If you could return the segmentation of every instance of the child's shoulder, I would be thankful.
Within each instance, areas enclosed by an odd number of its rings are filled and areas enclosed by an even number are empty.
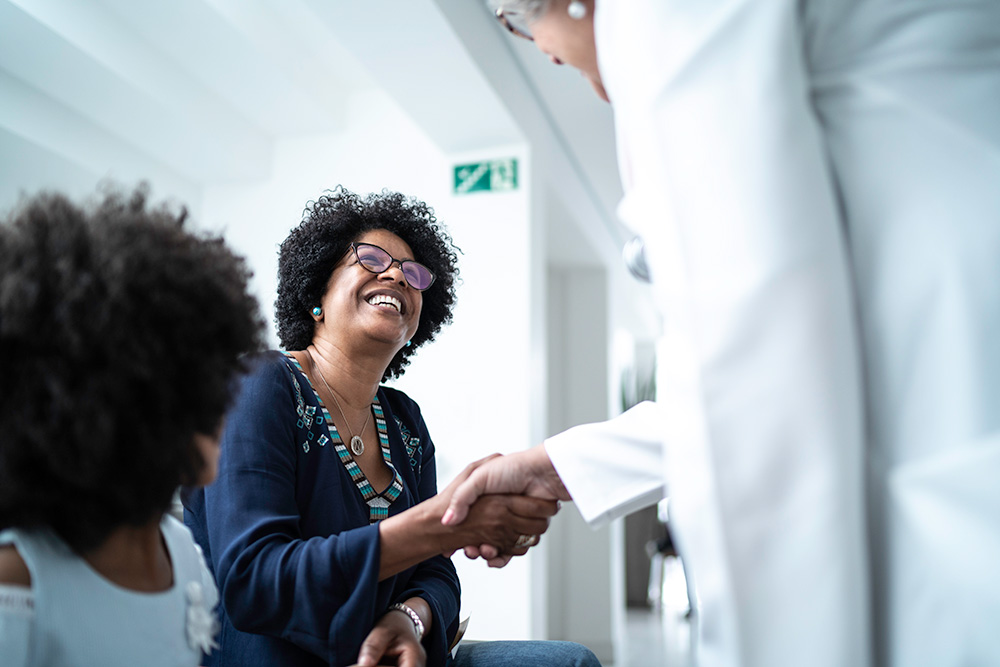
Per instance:
[[[31,587],[31,574],[25,562],[13,544],[0,544],[0,585],[5,585]]]
[[[167,514],[161,522],[161,530],[171,550],[175,579],[184,583],[189,590],[187,592],[188,602],[206,606],[211,610],[217,602],[217,592],[215,584],[201,548],[195,540],[190,529],[175,517]],[[190,589],[191,581],[198,585],[194,589]],[[191,600],[192,596],[198,598],[198,603]]]

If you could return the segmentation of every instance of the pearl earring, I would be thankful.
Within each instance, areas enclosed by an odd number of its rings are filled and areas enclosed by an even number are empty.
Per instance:
[[[570,17],[576,20],[580,20],[587,16],[587,9],[585,4],[580,0],[573,0],[568,6],[567,10]]]
[[[312,309],[312,314],[317,317],[321,316],[323,312],[321,307],[317,306]]]

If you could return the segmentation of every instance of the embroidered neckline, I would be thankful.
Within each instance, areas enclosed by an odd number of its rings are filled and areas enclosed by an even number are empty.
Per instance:
[[[388,517],[388,508],[402,493],[403,483],[400,475],[392,464],[384,412],[376,395],[371,407],[374,416],[384,462],[392,472],[393,478],[388,487],[380,493],[375,491],[343,441],[324,402],[303,370],[301,365],[291,353],[286,351],[285,355],[294,365],[307,381],[321,408],[325,424],[338,456],[369,508],[369,523],[373,524]],[[303,406],[304,402],[297,382],[295,382],[299,405],[297,411],[299,418],[297,426],[307,429],[307,439],[303,444],[303,449],[307,454],[310,448],[309,442],[314,437],[311,428],[315,411],[315,406]],[[330,442],[326,435],[321,435],[317,442],[321,448]]]

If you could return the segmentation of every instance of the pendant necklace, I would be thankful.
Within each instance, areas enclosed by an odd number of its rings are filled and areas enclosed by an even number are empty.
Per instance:
[[[315,362],[310,350],[309,353],[310,361],[313,368],[320,377],[324,385],[333,399],[342,417],[350,435],[349,446],[352,453],[356,456],[360,456],[365,451],[365,446],[361,435],[355,435],[351,429],[350,424],[335,394],[330,387],[324,375]],[[369,422],[372,414],[371,408],[369,408],[366,420],[360,432],[363,433]]]

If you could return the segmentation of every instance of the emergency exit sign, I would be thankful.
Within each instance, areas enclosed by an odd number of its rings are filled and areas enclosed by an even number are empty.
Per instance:
[[[517,189],[517,158],[506,158],[508,159],[490,160],[476,163],[454,166],[454,194],[465,194],[478,191],[511,191]]]

